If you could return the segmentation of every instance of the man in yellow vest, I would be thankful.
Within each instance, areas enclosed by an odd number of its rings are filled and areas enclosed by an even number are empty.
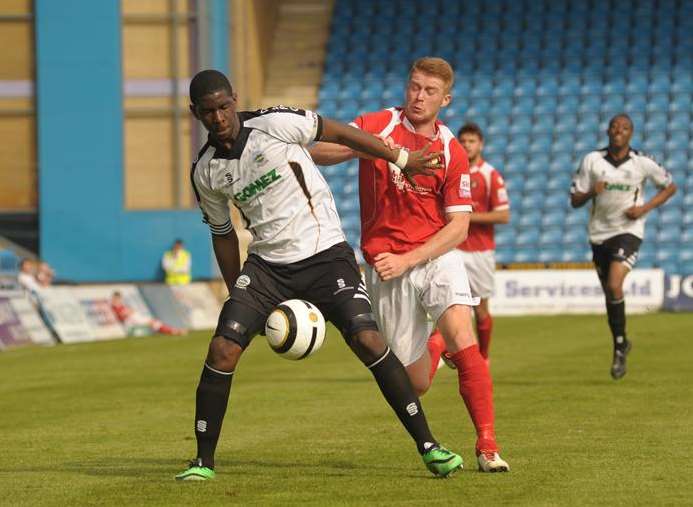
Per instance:
[[[165,273],[165,282],[169,285],[185,285],[190,283],[191,279],[191,255],[183,246],[183,241],[180,239],[176,239],[171,249],[165,252],[162,259],[162,267]]]

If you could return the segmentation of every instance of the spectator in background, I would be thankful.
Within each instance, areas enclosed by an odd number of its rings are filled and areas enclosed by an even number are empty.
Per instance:
[[[140,314],[134,309],[126,305],[120,292],[116,291],[112,294],[110,305],[118,320],[126,327],[128,334],[134,334],[138,328],[147,328],[156,333],[171,335],[182,335],[188,331],[169,326],[156,319]]]
[[[588,234],[593,254],[593,262],[605,294],[608,322],[613,338],[613,355],[611,375],[615,381],[626,374],[626,358],[631,348],[631,343],[626,336],[626,320],[623,284],[627,275],[636,263],[640,246],[644,235],[645,217],[648,212],[664,204],[677,190],[670,173],[652,158],[631,148],[630,143],[633,133],[633,122],[627,114],[618,114],[610,120],[607,132],[609,143],[607,147],[588,153],[583,159],[573,179],[571,190],[571,206],[576,209],[591,201],[591,207]],[[649,178],[659,190],[647,203],[644,198],[644,184]]]
[[[191,255],[184,247],[182,239],[176,239],[171,249],[165,252],[162,259],[162,267],[165,273],[165,283],[168,285],[186,285],[190,283],[191,279]]]
[[[29,259],[25,258],[20,261],[19,268],[19,272],[17,278],[19,284],[31,297],[35,302],[41,290],[41,286],[36,278],[37,268],[36,263]]]
[[[55,276],[55,272],[46,261],[40,261],[38,264],[35,277],[41,287],[47,287],[52,285]]]

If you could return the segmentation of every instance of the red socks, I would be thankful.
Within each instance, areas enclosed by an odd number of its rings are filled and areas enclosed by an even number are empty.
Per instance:
[[[479,352],[484,359],[488,359],[489,353],[489,348],[490,344],[493,321],[490,313],[485,319],[476,321],[476,327],[479,345]]]
[[[440,331],[436,328],[431,335],[428,340],[427,346],[431,361],[429,376],[429,385],[437,371],[441,355],[446,350],[446,345]]]
[[[495,439],[494,422],[494,412],[492,394],[492,383],[487,364],[479,352],[479,347],[475,344],[449,356],[457,368],[459,383],[459,390],[475,427],[478,436],[476,446],[477,454],[484,452],[498,452],[498,447]]]

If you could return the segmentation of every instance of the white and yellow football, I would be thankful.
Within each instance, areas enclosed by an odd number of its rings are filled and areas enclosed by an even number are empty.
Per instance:
[[[313,354],[321,347],[325,337],[325,320],[319,309],[310,302],[299,299],[291,299],[279,304],[268,317],[265,326],[265,333],[268,343],[273,350],[283,358],[294,360],[301,360]]]

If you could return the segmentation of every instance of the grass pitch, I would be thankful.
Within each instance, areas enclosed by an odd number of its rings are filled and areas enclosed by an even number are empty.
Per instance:
[[[458,504],[489,505],[666,505],[691,503],[693,464],[693,314],[658,314],[630,317],[628,325],[634,344],[626,377],[617,383],[610,379],[610,339],[604,316],[496,318],[492,357],[498,437],[512,470],[509,474],[486,475],[476,471],[473,428],[457,392],[456,373],[446,368],[440,370],[431,391],[421,400],[437,439],[464,456],[466,469],[448,480],[435,479],[426,471],[414,447],[382,399],[368,371],[351,355],[333,328],[323,349],[307,361],[293,363],[275,356],[259,336],[249,348],[235,375],[230,404],[217,454],[217,480],[206,483],[176,483],[172,478],[194,454],[193,418],[195,389],[208,340],[207,332],[183,337],[154,337],[50,348],[30,348],[0,353],[0,504],[5,505],[401,505]]]

